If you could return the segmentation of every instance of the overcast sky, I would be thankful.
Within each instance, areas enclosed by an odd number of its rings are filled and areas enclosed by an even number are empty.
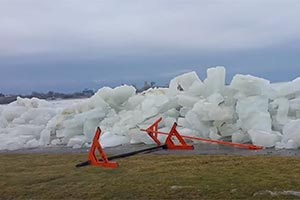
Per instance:
[[[206,71],[208,67],[221,65],[226,67],[228,83],[235,73],[250,74],[268,79],[272,81],[288,81],[300,76],[300,0],[150,0],[130,0],[126,1],[118,0],[88,0],[0,0],[0,93],[30,93],[34,91],[47,91],[51,90],[68,92],[81,90],[85,88],[97,89],[105,85],[114,86],[121,84],[141,84],[145,81],[154,81],[160,84],[166,84],[173,77],[181,73],[189,71],[196,71],[203,80],[206,75]]]

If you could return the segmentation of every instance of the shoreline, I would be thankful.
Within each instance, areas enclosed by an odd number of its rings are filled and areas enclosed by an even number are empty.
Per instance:
[[[193,150],[162,150],[151,152],[146,152],[148,153],[160,155],[165,154],[191,155],[230,155],[253,156],[261,155],[264,156],[287,156],[300,157],[300,149],[283,149],[267,148],[260,150],[251,150],[243,148],[221,145],[205,143],[196,143]],[[70,147],[62,146],[53,146],[49,147],[41,147],[29,149],[9,150],[0,150],[0,154],[4,155],[15,154],[77,154],[84,153],[88,154],[89,148],[82,148],[74,149]],[[113,147],[104,148],[105,153],[108,155],[116,155],[153,147],[156,145],[136,144],[126,144]]]

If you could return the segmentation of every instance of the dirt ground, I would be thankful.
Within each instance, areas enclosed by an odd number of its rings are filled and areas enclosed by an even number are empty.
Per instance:
[[[259,155],[290,156],[300,156],[300,149],[283,149],[267,148],[260,150],[251,150],[243,148],[221,145],[206,143],[198,143],[194,145],[194,150],[168,150],[160,149],[156,151],[148,152],[146,153],[159,154],[183,154],[188,155],[188,154],[211,155]],[[51,153],[55,154],[76,153],[88,153],[89,148],[84,148],[74,149],[64,146],[56,146],[54,147],[42,147],[31,149],[25,149],[10,151],[5,150],[0,151],[0,154],[39,154],[43,153],[47,154]],[[109,155],[118,155],[124,153],[135,151],[152,147],[156,145],[134,144],[128,144],[126,145],[122,145],[114,147],[105,148],[104,151]]]

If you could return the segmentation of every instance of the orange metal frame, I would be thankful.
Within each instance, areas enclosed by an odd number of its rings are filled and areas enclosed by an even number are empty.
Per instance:
[[[161,143],[158,138],[158,134],[165,133],[163,134],[168,135],[166,139],[165,144],[167,145],[167,149],[174,149],[189,150],[194,149],[193,145],[188,145],[184,140],[180,134],[178,132],[176,128],[177,128],[177,123],[174,123],[169,133],[166,133],[158,131],[158,124],[162,119],[161,117],[158,119],[151,125],[146,129],[141,129],[141,131],[144,131],[148,133],[148,134],[154,141],[157,145],[161,145]],[[180,144],[176,144],[172,141],[172,137],[176,137],[178,139],[179,143]]]
[[[158,146],[161,146],[161,143],[158,138],[158,134],[168,135],[167,136],[165,143],[167,149],[173,149],[190,150],[194,148],[193,145],[187,144],[184,140],[184,138],[195,140],[220,144],[234,146],[256,150],[262,149],[264,147],[248,144],[242,144],[230,142],[219,140],[213,140],[205,138],[181,135],[177,130],[177,123],[175,122],[172,127],[169,133],[158,131],[158,125],[160,121],[161,123],[162,118],[159,118],[151,125],[146,129],[139,129],[142,131],[146,132],[154,141]],[[88,160],[86,163],[96,166],[101,166],[109,168],[114,168],[118,167],[118,163],[109,161],[102,148],[99,142],[101,132],[101,128],[97,127],[94,138],[93,137],[93,142],[89,151],[88,156]],[[180,144],[175,144],[171,138],[176,137],[179,143]],[[99,160],[95,154],[96,150],[100,153],[101,159]]]
[[[147,132],[148,135],[159,145],[160,143],[156,136],[159,134],[167,135],[169,136],[172,132],[176,131],[180,137],[180,138],[184,138],[189,139],[202,141],[207,142],[220,144],[225,145],[235,146],[243,148],[247,148],[253,150],[258,150],[263,149],[263,147],[255,145],[247,144],[243,144],[230,142],[219,140],[215,140],[204,138],[190,136],[180,135],[176,129],[177,124],[175,122],[174,124],[170,132],[171,133],[169,133],[158,131],[158,124],[162,119],[161,117],[158,119],[151,125],[146,129],[139,129],[142,131]]]
[[[146,131],[151,138],[152,138],[157,145],[161,145],[160,141],[158,139],[158,126],[159,122],[163,119],[161,117],[158,119],[151,125],[145,130],[142,131]]]
[[[101,166],[109,168],[115,168],[119,165],[115,162],[113,162],[109,161],[102,148],[99,142],[100,134],[101,134],[101,130],[98,126],[93,139],[93,142],[88,154],[88,161],[90,165]],[[95,153],[96,150],[98,150],[100,157],[101,155],[102,161],[99,161]]]
[[[165,144],[167,145],[167,149],[177,149],[186,150],[190,150],[194,149],[193,145],[188,145],[184,140],[180,134],[178,132],[176,128],[177,127],[177,123],[174,123],[166,139]],[[172,137],[175,136],[178,140],[180,144],[176,144],[172,141]]]

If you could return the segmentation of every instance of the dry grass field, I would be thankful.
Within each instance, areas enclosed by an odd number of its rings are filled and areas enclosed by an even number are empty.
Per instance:
[[[0,155],[0,199],[299,199],[297,191],[300,191],[300,157],[294,157],[244,156],[190,155],[139,155],[117,160],[119,167],[115,169],[107,169],[99,167],[88,166],[76,169],[74,165],[86,159],[86,154],[52,154],[8,155]]]

